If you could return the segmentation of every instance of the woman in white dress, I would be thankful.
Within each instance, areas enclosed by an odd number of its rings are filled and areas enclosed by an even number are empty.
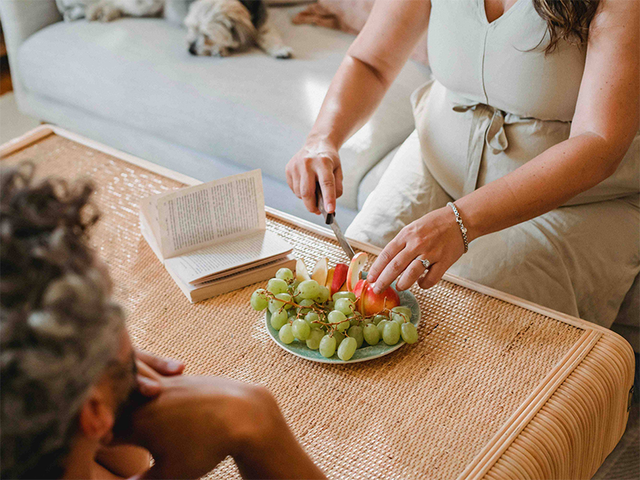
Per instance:
[[[428,53],[434,79],[412,94],[417,130],[407,139],[347,232],[347,236],[385,247],[369,274],[379,291],[398,278],[398,289],[407,289],[417,281],[422,288],[432,287],[446,271],[609,327],[640,269],[640,175],[640,99],[640,3],[636,0],[378,0],[363,30],[351,46],[330,87],[317,120],[303,147],[287,165],[288,184],[311,212],[319,213],[315,201],[316,181],[320,184],[329,213],[342,192],[342,174],[338,152],[341,145],[369,119],[424,32],[428,30]]]

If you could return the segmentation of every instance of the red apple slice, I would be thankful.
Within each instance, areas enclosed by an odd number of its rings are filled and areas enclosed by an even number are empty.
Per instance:
[[[315,266],[311,275],[311,279],[315,280],[319,285],[324,286],[326,282],[328,273],[328,258],[320,258],[317,262]]]
[[[297,259],[296,266],[296,279],[301,282],[307,280],[311,279],[311,278],[308,273],[306,266],[303,259]]]
[[[344,285],[346,281],[349,267],[346,264],[338,263],[335,268],[331,281],[330,286],[329,283],[326,285],[330,287],[331,295],[341,290]]]
[[[360,279],[360,275],[367,261],[367,255],[363,252],[359,252],[352,259],[348,269],[346,283],[348,291],[353,291],[357,283]]]

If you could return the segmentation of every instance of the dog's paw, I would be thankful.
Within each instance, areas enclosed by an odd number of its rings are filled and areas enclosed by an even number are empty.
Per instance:
[[[274,48],[269,51],[269,54],[275,58],[280,59],[288,59],[292,58],[293,54],[293,50],[291,47],[285,46],[281,46]]]

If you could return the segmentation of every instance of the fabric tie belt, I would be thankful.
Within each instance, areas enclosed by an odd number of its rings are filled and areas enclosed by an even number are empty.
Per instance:
[[[485,104],[478,103],[469,105],[454,103],[453,110],[459,112],[473,111],[473,117],[470,132],[467,153],[468,171],[466,180],[463,189],[463,196],[477,189],[481,162],[485,143],[494,155],[505,151],[508,147],[508,142],[504,127],[505,123],[514,123],[524,120],[516,115],[506,114],[501,110]]]

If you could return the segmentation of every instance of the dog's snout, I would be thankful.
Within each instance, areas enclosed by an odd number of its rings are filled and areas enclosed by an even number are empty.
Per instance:
[[[196,41],[192,41],[194,42],[190,43],[189,48],[188,50],[191,55],[197,55],[196,45]]]

